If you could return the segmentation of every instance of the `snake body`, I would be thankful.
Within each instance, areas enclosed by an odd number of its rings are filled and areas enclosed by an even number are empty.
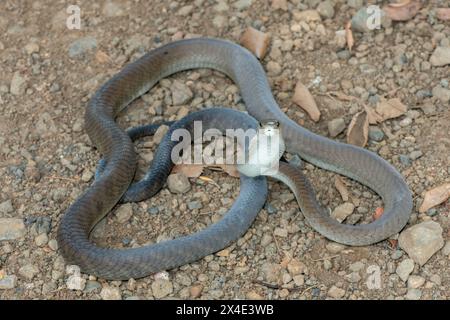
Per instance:
[[[238,45],[224,40],[205,38],[198,38],[173,42],[151,51],[136,61],[128,65],[103,85],[90,100],[85,116],[86,129],[90,138],[104,156],[107,164],[98,180],[68,208],[61,221],[58,233],[58,242],[66,261],[79,265],[83,271],[111,279],[122,279],[143,277],[153,272],[174,267],[197,259],[214,250],[229,243],[231,237],[226,235],[228,231],[233,231],[233,236],[242,232],[242,222],[236,213],[226,221],[227,229],[214,229],[215,237],[208,238],[201,232],[194,235],[135,249],[115,249],[99,248],[89,241],[89,234],[96,223],[108,213],[125,193],[133,178],[136,167],[136,156],[131,139],[115,122],[115,118],[120,110],[154,86],[161,79],[178,72],[198,68],[210,68],[224,73],[236,83],[239,88],[249,114],[258,120],[276,119],[280,124],[287,151],[298,155],[310,163],[353,179],[365,185],[379,194],[384,202],[384,213],[381,218],[369,224],[352,226],[338,223],[329,217],[318,205],[311,193],[311,187],[302,174],[289,166],[281,165],[279,174],[275,177],[286,183],[294,192],[305,216],[313,227],[329,239],[349,245],[365,245],[378,242],[400,231],[408,221],[412,206],[411,193],[401,175],[387,162],[375,154],[365,149],[331,140],[313,133],[295,123],[282,112],[273,97],[263,68],[256,58],[247,50]],[[240,197],[252,201],[237,211],[244,212],[255,206],[253,199],[260,189],[251,189],[255,182],[259,179],[265,184],[264,178],[249,178],[242,177]]]

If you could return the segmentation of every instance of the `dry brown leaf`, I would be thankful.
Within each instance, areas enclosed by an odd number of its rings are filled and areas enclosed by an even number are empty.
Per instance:
[[[102,64],[111,62],[111,58],[104,52],[100,50],[98,50],[95,55],[95,57],[96,61]]]
[[[424,199],[419,209],[420,214],[425,212],[431,208],[440,204],[447,200],[450,196],[450,182],[432,189],[425,192]]]
[[[450,8],[440,8],[436,9],[436,14],[438,19],[446,21],[446,20],[450,20]]]
[[[382,216],[384,212],[384,208],[382,207],[377,207],[374,214],[373,215],[374,220],[378,220]]]
[[[378,104],[376,107],[376,112],[381,116],[382,120],[383,121],[394,118],[398,117],[406,113],[407,109],[406,105],[404,105],[398,98],[394,98],[388,100],[382,99]]]
[[[397,3],[390,3],[389,6],[394,7],[401,7],[406,5],[410,3],[412,1],[410,0],[400,0],[402,1],[398,1]]]
[[[416,0],[393,4],[389,4],[383,7],[383,11],[385,12],[388,17],[394,21],[406,21],[412,19],[419,11],[421,7],[421,3]]]
[[[312,120],[316,122],[320,119],[320,112],[313,97],[308,89],[300,82],[298,82],[295,88],[294,97],[293,95],[292,101],[306,111]]]
[[[199,179],[206,182],[210,183],[216,186],[216,187],[220,187],[214,180],[208,177],[204,176],[199,176],[198,179]]]
[[[259,59],[263,58],[267,52],[270,41],[270,37],[269,35],[251,27],[248,27],[241,37],[240,42],[243,46],[249,50]]]
[[[225,173],[226,172],[229,175],[233,177],[240,177],[240,174],[235,165],[221,165],[221,167]]]
[[[337,176],[335,178],[335,186],[339,193],[340,193],[341,197],[344,202],[347,202],[349,198],[349,193],[344,181],[341,177]]]
[[[183,173],[186,177],[191,178],[196,178],[200,176],[202,174],[204,166],[202,165],[191,164],[191,165],[186,164],[182,164],[180,165],[175,165],[172,170],[171,173]]]
[[[279,9],[286,11],[288,8],[287,4],[287,0],[271,0],[271,4],[272,8],[276,10]]]
[[[222,164],[218,165],[211,165],[206,167],[209,169],[215,171],[219,171],[224,172],[233,177],[240,177],[240,174],[238,170],[237,169],[236,165],[225,164]]]
[[[392,249],[393,249],[397,248],[398,242],[398,240],[394,239],[388,239],[388,243],[389,242]]]
[[[351,28],[351,20],[347,22],[345,27],[345,31],[347,46],[350,52],[351,52],[354,45],[354,39],[353,34]]]
[[[357,146],[364,147],[368,141],[368,137],[369,125],[368,116],[366,110],[358,113],[353,117],[348,129],[347,134],[347,143],[349,143]]]
[[[383,121],[383,119],[375,110],[370,107],[366,106],[364,106],[366,113],[367,111],[369,123],[373,125],[379,123]]]

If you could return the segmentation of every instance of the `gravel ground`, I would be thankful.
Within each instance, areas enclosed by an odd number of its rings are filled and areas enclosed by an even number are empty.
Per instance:
[[[448,182],[450,173],[450,116],[449,101],[450,27],[448,22],[436,20],[434,8],[448,6],[448,2],[440,0],[423,1],[422,10],[410,21],[389,24],[380,30],[354,34],[355,44],[351,53],[336,33],[357,13],[364,1],[348,0],[325,1],[313,0],[266,1],[246,0],[147,1],[76,1],[81,9],[81,30],[69,30],[66,26],[66,3],[47,0],[22,1],[0,1],[0,69],[0,177],[3,191],[0,196],[0,299],[319,299],[450,299],[450,201],[422,213],[418,212],[425,191]],[[200,35],[224,38],[237,42],[249,26],[270,34],[270,48],[263,61],[273,92],[282,109],[295,121],[312,131],[345,142],[345,133],[336,133],[336,126],[347,127],[354,114],[364,109],[361,102],[373,108],[383,98],[399,98],[409,109],[404,115],[371,127],[367,148],[378,153],[393,164],[405,177],[414,195],[415,207],[408,225],[400,236],[368,247],[346,247],[327,240],[309,227],[287,187],[272,180],[267,204],[245,235],[225,250],[188,265],[137,280],[108,281],[80,273],[76,267],[66,266],[55,239],[60,219],[68,207],[92,182],[98,156],[83,128],[83,114],[88,100],[101,84],[125,65],[152,49],[173,40]],[[99,224],[92,236],[99,245],[127,248],[192,233],[217,220],[231,205],[239,190],[239,180],[220,172],[204,171],[216,184],[193,178],[188,192],[173,194],[165,187],[154,199],[119,207]],[[163,81],[121,114],[118,121],[124,127],[182,117],[188,111],[219,105],[244,109],[237,87],[221,74],[207,70],[197,70],[176,75]],[[321,203],[332,211],[336,208],[351,215],[346,219],[352,223],[370,221],[372,214],[382,203],[378,196],[365,187],[344,178],[350,196],[345,204],[334,185],[335,174],[304,164],[303,169],[314,185]],[[322,114],[319,122],[313,122],[303,110],[291,102],[297,81],[308,86]],[[137,144],[141,174],[152,159],[155,143],[150,137]],[[358,98],[346,101],[332,97],[331,91]],[[312,20],[299,13],[307,9],[307,15],[320,16],[320,20]],[[285,3],[288,10],[274,8]],[[370,1],[382,5],[388,1]]]

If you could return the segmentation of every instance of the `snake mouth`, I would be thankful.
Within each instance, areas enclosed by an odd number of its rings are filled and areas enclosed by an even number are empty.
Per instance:
[[[260,120],[259,124],[261,128],[269,128],[267,127],[274,128],[279,128],[279,121],[272,119],[269,119],[261,121]]]

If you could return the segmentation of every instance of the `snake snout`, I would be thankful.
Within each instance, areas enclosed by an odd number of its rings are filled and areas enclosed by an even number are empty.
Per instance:
[[[280,131],[278,121],[274,120],[266,120],[260,122],[260,126],[256,134],[250,142],[248,154],[249,154],[248,161],[244,164],[238,164],[238,171],[250,177],[253,177],[261,175],[267,175],[269,176],[275,174],[278,170],[278,164],[281,157],[285,150],[285,144]]]

